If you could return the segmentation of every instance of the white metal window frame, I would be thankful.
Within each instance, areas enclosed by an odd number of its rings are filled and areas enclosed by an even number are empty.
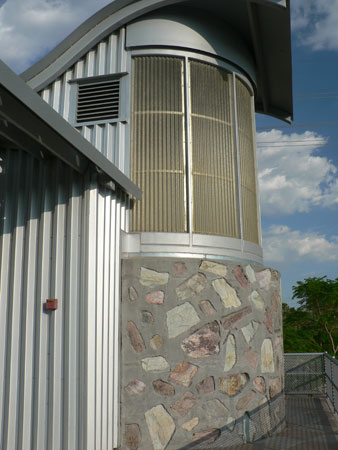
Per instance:
[[[252,82],[235,66],[221,59],[198,53],[173,49],[158,49],[144,48],[131,50],[127,57],[127,73],[131,73],[132,58],[138,56],[158,56],[179,57],[184,59],[185,75],[185,108],[187,169],[187,179],[188,233],[180,233],[149,232],[123,233],[122,240],[122,257],[153,256],[204,258],[224,259],[263,264],[261,229],[261,223],[259,201],[257,203],[257,215],[259,234],[259,244],[243,240],[240,175],[237,116],[236,107],[236,78],[240,79],[250,91],[252,104],[252,126],[253,134],[255,133],[254,92]],[[190,71],[189,64],[191,60],[202,62],[227,70],[232,76],[232,86],[234,121],[235,150],[237,169],[237,185],[239,213],[240,238],[235,238],[193,233],[192,228],[192,175],[191,170],[192,158],[190,112]],[[256,176],[256,190],[258,195],[256,143],[255,134],[253,138],[254,146],[254,156]],[[131,101],[126,106],[126,116],[131,118]],[[128,85],[128,98],[131,98],[131,81]],[[130,142],[130,128],[126,139]]]

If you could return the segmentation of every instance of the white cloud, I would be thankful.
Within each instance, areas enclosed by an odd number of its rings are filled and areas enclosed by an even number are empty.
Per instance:
[[[324,49],[331,50],[338,50],[338,0],[294,0],[291,2],[292,20],[292,29],[297,32],[297,39],[299,43],[310,46],[315,50],[320,50]]]
[[[321,262],[338,261],[338,236],[333,236],[330,241],[325,235],[318,234],[317,232],[293,230],[286,226],[282,225],[273,225],[263,233],[263,241],[264,257],[265,263],[277,263],[301,261],[306,261],[314,263]]]
[[[7,0],[0,9],[0,56],[11,68],[17,72],[23,71],[43,56],[54,47],[84,21],[98,10],[112,1],[110,0],[97,0],[94,2],[90,0]]]
[[[257,133],[257,149],[259,173],[258,177],[259,181],[260,194],[262,214],[269,216],[277,216],[302,212],[307,212],[314,206],[328,207],[338,204],[338,194],[337,169],[332,162],[325,157],[319,156],[317,150],[326,143],[327,139],[313,132],[295,133],[288,135],[277,129],[266,132]],[[303,146],[304,142],[308,146]]]

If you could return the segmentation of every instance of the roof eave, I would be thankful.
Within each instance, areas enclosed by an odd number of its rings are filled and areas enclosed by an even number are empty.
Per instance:
[[[94,147],[77,131],[44,101],[19,77],[0,60],[0,118],[3,122],[0,127],[0,134],[7,140],[13,142],[17,147],[34,154],[38,159],[43,159],[46,154],[51,154],[62,160],[78,172],[83,173],[87,168],[89,163],[93,164],[99,171],[105,173],[112,181],[118,185],[131,196],[140,199],[141,195],[140,189],[112,163]],[[29,145],[30,141],[35,145]]]
[[[263,103],[262,113],[274,115],[276,111],[285,111],[284,115],[274,116],[287,121],[293,116],[292,91],[291,37],[290,24],[290,0],[247,0],[248,12],[250,20],[250,34],[257,67],[257,104]],[[41,60],[21,75],[24,80],[35,90],[41,90],[72,66],[81,57],[108,34],[113,32],[142,15],[169,5],[183,2],[185,0],[116,0],[95,14],[78,28],[53,50]],[[195,0],[191,0],[192,6]]]
[[[248,7],[252,40],[257,67],[257,88],[256,111],[281,119],[289,123],[293,120],[292,77],[291,37],[290,16],[290,5],[289,0],[249,0]]]

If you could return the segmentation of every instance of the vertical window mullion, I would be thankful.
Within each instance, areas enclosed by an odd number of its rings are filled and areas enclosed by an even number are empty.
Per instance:
[[[191,76],[190,71],[189,59],[185,57],[184,72],[184,94],[185,112],[184,116],[185,126],[185,156],[186,168],[185,172],[186,188],[186,211],[187,229],[189,233],[190,239],[190,243],[192,246],[193,218],[193,191],[192,168],[192,147],[191,124],[190,116],[191,110],[191,94],[190,85],[191,87],[190,76]]]
[[[243,220],[242,203],[241,180],[240,156],[239,153],[239,141],[238,118],[237,98],[236,91],[236,76],[233,72],[232,77],[232,95],[233,127],[234,142],[236,159],[237,193],[237,203],[239,222],[239,234],[241,239],[244,239],[243,234]]]
[[[260,203],[259,198],[258,173],[258,166],[256,146],[256,131],[255,110],[254,97],[251,93],[251,106],[252,128],[253,151],[254,166],[255,174],[254,172],[255,180],[256,191],[257,207],[257,212],[258,240],[258,245],[262,245],[261,219]]]

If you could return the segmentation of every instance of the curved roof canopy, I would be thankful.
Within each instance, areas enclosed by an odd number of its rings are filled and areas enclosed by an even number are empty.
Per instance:
[[[219,19],[229,23],[242,35],[253,55],[256,72],[257,88],[255,101],[257,112],[271,115],[289,122],[293,116],[292,94],[291,46],[290,27],[290,7],[289,0],[211,0],[207,2],[203,0],[115,0],[86,21],[54,49],[41,60],[21,75],[24,80],[35,90],[40,90],[54,80],[71,66],[94,46],[111,33],[132,21],[150,12],[155,11],[170,5],[182,5],[199,11],[206,21],[211,20],[216,15]]]

